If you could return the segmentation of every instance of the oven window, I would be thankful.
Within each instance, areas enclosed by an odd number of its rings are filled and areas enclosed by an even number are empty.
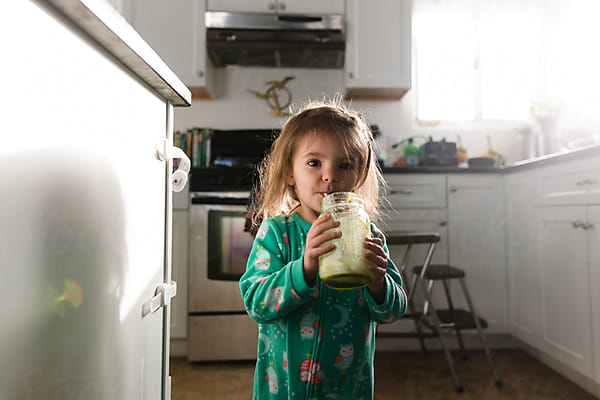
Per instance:
[[[239,211],[210,210],[208,213],[208,225],[207,274],[209,279],[218,280],[239,280],[245,271],[247,262],[254,240],[250,233],[244,232],[245,218],[245,212]]]

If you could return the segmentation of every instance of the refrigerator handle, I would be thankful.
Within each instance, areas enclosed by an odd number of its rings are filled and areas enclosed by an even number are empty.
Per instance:
[[[170,305],[171,298],[175,296],[177,291],[177,282],[172,280],[170,284],[166,283],[162,283],[157,286],[154,293],[153,297],[142,305],[142,318],[151,313],[155,312],[159,309],[166,306]]]
[[[180,159],[180,161],[177,169],[171,176],[173,191],[178,192],[182,191],[186,185],[191,164],[190,160],[186,153],[180,148],[171,145],[169,139],[163,139],[162,141],[158,142],[156,146],[157,156],[158,160],[167,161],[171,159]]]

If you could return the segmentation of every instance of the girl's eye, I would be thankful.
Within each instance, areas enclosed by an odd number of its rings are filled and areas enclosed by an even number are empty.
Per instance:
[[[312,167],[316,167],[320,165],[320,164],[319,160],[311,160],[307,162],[308,165]]]
[[[340,168],[346,170],[351,170],[353,167],[351,163],[347,162],[340,164]]]

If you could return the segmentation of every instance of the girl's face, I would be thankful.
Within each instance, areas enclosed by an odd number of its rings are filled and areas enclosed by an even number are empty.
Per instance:
[[[333,192],[354,191],[357,178],[357,169],[356,160],[348,159],[343,149],[342,143],[332,134],[319,134],[309,134],[300,140],[295,153],[292,158],[292,170],[287,179],[288,184],[294,185],[297,196],[301,204],[298,213],[306,221],[311,223],[320,215],[320,203],[325,195]]]

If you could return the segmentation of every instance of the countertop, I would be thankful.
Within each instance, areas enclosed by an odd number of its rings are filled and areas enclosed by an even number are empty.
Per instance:
[[[37,4],[41,7],[57,14],[64,19],[67,24],[72,26],[105,50],[109,55],[144,82],[159,96],[170,102],[174,106],[191,106],[191,92],[156,53],[113,6],[105,0],[36,0]]]
[[[563,152],[559,152],[517,162],[503,167],[481,168],[455,167],[425,166],[400,168],[390,167],[382,167],[383,174],[408,173],[433,173],[437,174],[441,173],[450,174],[456,173],[497,174],[505,174],[517,172],[533,168],[561,163],[561,162],[570,161],[577,159],[600,155],[600,145],[595,145]]]

